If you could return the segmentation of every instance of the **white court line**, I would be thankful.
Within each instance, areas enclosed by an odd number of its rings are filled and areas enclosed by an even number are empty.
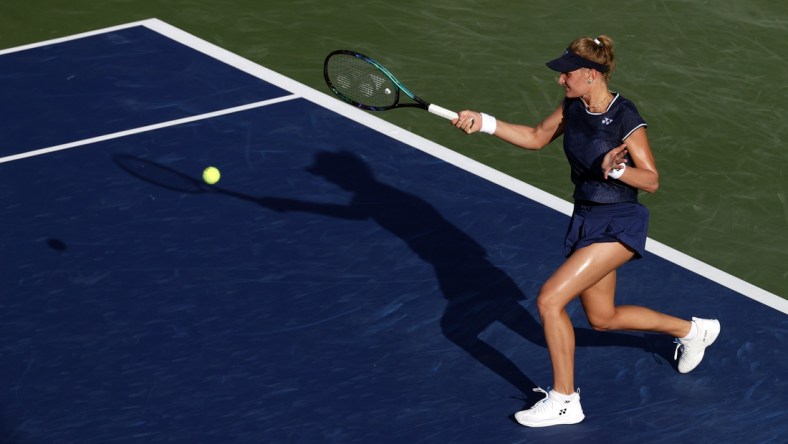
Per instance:
[[[7,54],[55,44],[79,39],[92,36],[103,34],[110,32],[129,28],[146,24],[147,20],[137,22],[133,22],[120,25],[87,32],[81,33],[59,38],[52,39],[25,45],[0,50],[0,56]]]
[[[99,136],[31,151],[3,157],[0,157],[0,163],[8,162],[55,152],[91,144],[141,133],[207,119],[270,105],[299,98],[299,96],[293,94],[290,95],[220,110],[159,123]]]
[[[210,43],[157,19],[141,21],[17,48],[0,51],[0,55],[11,52],[75,39],[129,27],[142,25],[174,40],[295,94],[286,98],[301,97],[350,119],[456,166],[564,214],[571,215],[573,205],[566,201],[422,137],[387,122],[371,114],[348,105],[332,97]],[[646,245],[648,251],[671,262],[763,304],[782,312],[788,315],[788,300],[760,288],[700,261],[659,242],[649,238]]]

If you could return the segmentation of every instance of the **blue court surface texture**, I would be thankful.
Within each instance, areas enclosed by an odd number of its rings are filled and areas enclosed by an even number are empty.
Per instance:
[[[725,443],[784,443],[788,432],[785,339],[788,323],[781,300],[766,304],[653,252],[619,270],[618,300],[681,315],[720,318],[722,334],[697,370],[683,376],[676,371],[672,338],[651,334],[591,331],[577,302],[568,307],[577,331],[576,369],[587,419],[579,425],[530,430],[513,422],[512,414],[539,399],[531,388],[551,385],[552,373],[534,302],[541,284],[560,263],[567,204],[550,207],[517,191],[528,187],[474,173],[478,165],[315,90],[309,89],[154,19],[60,40],[3,51],[0,55],[0,193],[3,207],[2,260],[0,271],[0,443],[204,442],[209,443]],[[214,189],[195,182],[208,164],[218,167],[224,176]],[[438,131],[453,129],[427,113]]]

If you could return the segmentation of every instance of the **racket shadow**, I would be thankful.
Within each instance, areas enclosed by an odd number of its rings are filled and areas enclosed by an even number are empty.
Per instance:
[[[521,303],[529,298],[509,275],[489,261],[484,247],[444,217],[424,199],[377,180],[368,164],[350,151],[317,153],[313,165],[307,168],[308,173],[321,177],[353,195],[349,204],[344,205],[280,198],[266,197],[256,200],[261,206],[278,212],[296,211],[349,220],[373,220],[386,230],[399,238],[420,258],[433,268],[438,285],[447,302],[440,324],[443,335],[483,365],[518,389],[529,405],[541,397],[531,391],[537,385],[511,359],[481,338],[482,333],[497,321],[528,341],[541,347],[546,347],[541,324]],[[652,342],[643,337],[619,333],[601,333],[588,328],[576,328],[576,342],[578,346],[616,346],[635,347],[652,351]],[[549,359],[546,351],[539,359]]]
[[[154,185],[177,192],[193,194],[218,193],[259,204],[258,198],[216,186],[206,184],[202,180],[192,177],[187,174],[151,160],[124,154],[113,155],[113,161],[123,170],[134,177]]]

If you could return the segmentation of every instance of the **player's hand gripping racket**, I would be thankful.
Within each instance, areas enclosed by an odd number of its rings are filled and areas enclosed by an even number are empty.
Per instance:
[[[450,120],[457,119],[458,114],[450,110],[428,102],[415,95],[391,74],[384,66],[372,59],[362,54],[347,50],[337,50],[330,53],[324,61],[324,78],[330,89],[341,99],[359,108],[375,111],[380,111],[406,107],[418,107]],[[414,103],[400,103],[400,93],[405,93]]]

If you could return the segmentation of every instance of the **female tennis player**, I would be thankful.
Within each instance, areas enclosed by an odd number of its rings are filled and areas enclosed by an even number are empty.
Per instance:
[[[626,330],[657,332],[676,337],[679,372],[685,373],[694,369],[702,359],[706,348],[714,342],[720,331],[720,321],[709,319],[684,320],[640,306],[619,306],[615,305],[616,270],[628,261],[640,258],[645,252],[649,212],[637,199],[639,189],[653,194],[659,187],[659,175],[646,134],[646,123],[632,102],[608,88],[615,66],[614,48],[611,38],[603,35],[596,38],[582,37],[573,41],[561,56],[547,63],[549,68],[560,73],[558,84],[565,89],[565,98],[555,110],[535,127],[504,122],[486,114],[467,110],[451,123],[467,133],[485,132],[521,148],[537,150],[563,135],[564,150],[571,168],[571,179],[574,184],[574,209],[566,236],[564,249],[567,259],[542,286],[537,301],[554,373],[553,389],[548,392],[535,388],[546,396],[531,408],[516,413],[515,418],[522,425],[536,427],[579,423],[585,418],[574,383],[574,330],[565,308],[570,301],[579,297],[590,325],[597,330]]]

